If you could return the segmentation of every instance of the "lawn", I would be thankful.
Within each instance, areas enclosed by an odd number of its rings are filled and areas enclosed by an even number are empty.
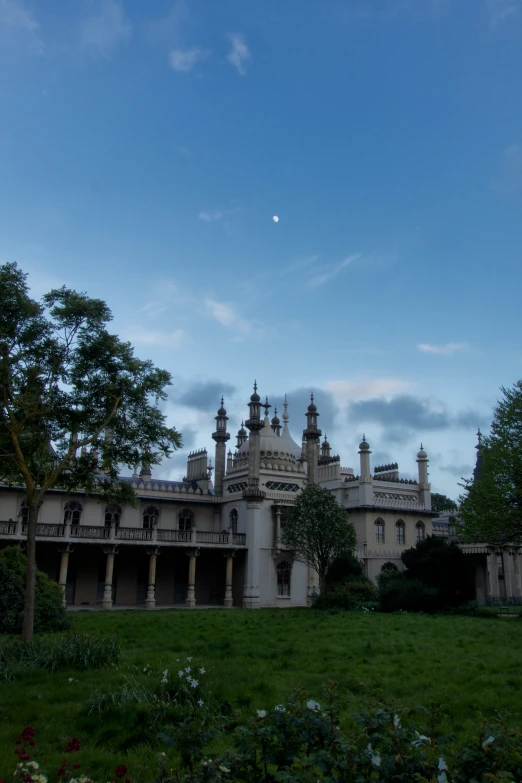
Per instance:
[[[124,676],[145,680],[144,667],[151,667],[156,680],[166,668],[175,673],[192,656],[192,666],[205,667],[205,682],[215,703],[228,702],[248,717],[257,709],[269,709],[286,699],[296,687],[304,687],[309,696],[320,701],[330,679],[337,681],[340,692],[349,697],[348,712],[364,703],[369,689],[377,697],[409,707],[437,702],[443,706],[445,727],[460,735],[471,733],[483,716],[493,716],[496,711],[509,712],[512,724],[522,724],[520,649],[522,640],[522,622],[519,618],[499,619],[402,614],[346,613],[329,615],[307,610],[197,610],[185,611],[80,612],[72,615],[74,631],[90,633],[117,633],[123,651],[119,667],[92,671],[28,671],[18,674],[15,682],[0,682],[0,779],[11,777],[14,767],[13,740],[25,724],[36,728],[36,757],[43,768],[55,773],[64,757],[63,749],[70,737],[79,737],[82,748],[73,760],[92,765],[93,775],[103,781],[111,779],[116,763],[125,762],[135,783],[153,780],[158,747],[136,746],[139,729],[131,743],[123,739],[117,722],[84,715],[79,708],[95,690],[117,690]]]

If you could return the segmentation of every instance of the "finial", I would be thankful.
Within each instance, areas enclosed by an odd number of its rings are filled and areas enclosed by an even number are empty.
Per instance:
[[[314,395],[312,390],[310,397],[312,404],[314,401]]]
[[[254,392],[257,392],[257,382],[255,379],[254,384]]]
[[[423,446],[422,441],[420,445],[420,449],[421,451],[423,450]]]
[[[265,402],[262,406],[265,410],[265,416],[268,417],[268,411],[271,406],[268,402],[268,398],[266,394],[265,398]]]
[[[275,407],[274,410],[274,415],[277,416],[277,407]]]
[[[478,445],[480,446],[482,442],[482,434],[480,429],[479,427],[477,431],[478,441]]]
[[[223,408],[224,404],[224,398],[222,394],[221,399],[221,405]]]
[[[362,441],[365,442],[366,442],[365,434],[363,433]]]
[[[284,411],[282,417],[285,424],[286,425],[288,424],[289,418],[288,409],[287,396],[285,392],[284,404],[283,407],[284,407]]]

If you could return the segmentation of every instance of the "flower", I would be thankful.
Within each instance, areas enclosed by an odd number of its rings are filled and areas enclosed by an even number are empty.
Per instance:
[[[426,741],[427,742],[431,743],[431,739],[425,735],[421,735],[417,732],[415,732],[417,736],[417,739],[412,742],[411,744],[417,747],[423,746],[422,745],[422,743]]]
[[[275,711],[282,712],[286,712],[286,709],[283,704],[278,704],[274,709]]]
[[[396,714],[394,715],[393,724],[395,728],[400,728],[401,726],[401,724],[399,716]]]
[[[191,682],[191,686],[192,688],[196,688],[198,685],[198,681],[196,679],[192,679]]]
[[[72,752],[79,751],[80,749],[80,743],[78,739],[76,738],[72,738],[67,744],[65,748],[65,752]]]
[[[182,678],[184,676],[184,672],[183,670],[179,670],[178,673],[178,677]]]
[[[445,770],[444,772],[443,770],[437,777],[437,779],[438,783],[448,783],[448,782]]]
[[[203,667],[202,666],[199,670],[200,674],[205,674],[205,668]]]
[[[258,718],[265,718],[267,713],[266,710],[257,710],[257,714]]]
[[[493,743],[495,738],[491,735],[482,743],[483,750],[484,749],[488,748],[486,747]]]
[[[198,702],[197,702],[200,707],[202,707],[204,703],[202,699],[199,699]]]
[[[34,761],[29,761],[27,764],[27,768],[38,769],[39,769],[39,763],[33,760]]]
[[[441,756],[439,759],[438,765],[438,769],[441,771],[446,771],[449,769],[448,768],[445,761]]]
[[[186,660],[190,662],[192,661],[192,657],[187,657]]]
[[[128,768],[124,764],[120,764],[115,770],[115,774],[117,778],[123,778],[126,774],[128,772]]]
[[[308,700],[307,705],[308,709],[315,711],[320,711],[320,704],[313,700]]]
[[[379,753],[377,751],[373,751],[371,743],[369,743],[367,747],[367,749],[370,755],[372,765],[376,767],[380,767],[381,762],[381,758]]]
[[[67,683],[71,683],[74,682],[74,678],[70,677],[69,677],[67,681],[69,682]]]
[[[185,668],[185,672],[188,674],[190,674],[191,670],[191,667],[190,666]]]
[[[220,765],[219,768],[222,771],[226,773],[229,773],[230,771],[230,769],[223,765]]]

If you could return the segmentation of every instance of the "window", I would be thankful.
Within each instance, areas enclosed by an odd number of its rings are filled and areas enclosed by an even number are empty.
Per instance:
[[[425,526],[423,522],[419,520],[416,524],[416,542],[423,541],[425,538]]]
[[[398,520],[396,523],[396,543],[401,545],[405,545],[405,524],[403,520]]]
[[[179,530],[187,532],[191,531],[193,525],[194,519],[194,515],[192,511],[185,508],[179,514]]]
[[[382,572],[397,572],[398,570],[397,566],[393,563],[389,561],[385,563],[384,563],[381,569]]]
[[[29,508],[27,500],[24,500],[21,505],[19,515],[23,524],[27,524],[28,523],[29,513]]]
[[[159,512],[157,508],[153,506],[149,506],[143,510],[143,529],[151,529],[156,525],[159,516]]]
[[[277,592],[278,596],[289,597],[290,595],[290,588],[291,566],[287,561],[282,561],[277,566]]]
[[[105,515],[105,526],[108,527],[114,526],[115,528],[119,527],[121,518],[122,512],[121,506],[117,505],[106,506]]]
[[[229,514],[229,529],[232,534],[237,534],[238,512],[236,508],[233,508]]]
[[[384,521],[382,518],[378,518],[375,522],[375,537],[376,543],[384,543],[385,540],[384,535]]]
[[[64,514],[64,524],[69,524],[76,525],[80,524],[80,522],[82,511],[82,505],[78,502],[74,501],[70,501],[65,505]]]

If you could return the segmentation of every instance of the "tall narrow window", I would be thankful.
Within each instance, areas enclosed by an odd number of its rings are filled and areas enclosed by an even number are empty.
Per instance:
[[[28,524],[29,514],[29,506],[27,500],[24,500],[21,504],[19,514],[22,524]]]
[[[423,522],[419,520],[416,524],[416,541],[419,542],[424,540],[425,536],[425,526]]]
[[[105,526],[110,528],[112,524],[116,528],[120,527],[120,523],[122,512],[121,506],[117,505],[106,506],[105,517]]]
[[[153,506],[149,506],[144,509],[143,514],[143,529],[152,529],[156,525],[159,515],[158,509]]]
[[[229,529],[232,534],[236,534],[237,532],[238,516],[238,512],[236,508],[233,508],[229,514]]]
[[[188,532],[192,529],[194,518],[193,512],[189,509],[185,508],[180,512],[178,517],[179,523],[179,530],[182,531]]]
[[[286,561],[282,561],[277,566],[277,592],[278,596],[289,597],[290,593],[291,564]]]
[[[384,525],[384,521],[382,518],[378,518],[375,522],[375,537],[376,543],[384,543],[385,539]]]
[[[64,524],[78,525],[80,523],[82,511],[82,505],[78,502],[74,501],[70,501],[65,505],[64,514]]]
[[[403,520],[398,520],[396,523],[396,543],[401,545],[405,545],[405,524]]]

